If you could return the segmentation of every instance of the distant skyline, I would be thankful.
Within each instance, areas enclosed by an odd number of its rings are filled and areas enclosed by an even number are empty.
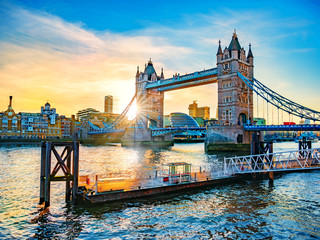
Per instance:
[[[142,72],[150,57],[158,74],[163,67],[166,79],[176,73],[183,74],[215,67],[218,43],[220,39],[223,48],[229,44],[235,28],[241,45],[247,51],[251,42],[254,59],[254,76],[261,82],[280,94],[304,106],[320,111],[320,84],[318,70],[320,64],[319,17],[320,3],[316,1],[226,1],[160,1],[60,1],[10,1],[0,0],[0,55],[0,112],[7,109],[10,94],[13,96],[13,107],[16,112],[39,112],[41,107],[48,101],[60,114],[69,116],[82,109],[91,107],[103,112],[105,96],[112,95],[114,100],[114,112],[119,113],[125,108],[134,94],[135,88],[135,76],[137,65]],[[217,102],[217,89],[215,84],[165,93],[165,114],[172,112],[181,112],[188,113],[188,105],[197,100],[199,106],[209,106],[211,110],[211,117],[215,117]]]

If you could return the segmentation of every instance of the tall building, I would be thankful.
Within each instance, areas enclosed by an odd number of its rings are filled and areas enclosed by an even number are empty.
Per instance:
[[[253,120],[253,91],[247,87],[247,86],[237,74],[239,72],[251,81],[253,80],[253,55],[251,50],[251,46],[249,43],[249,49],[247,57],[245,51],[240,45],[236,32],[234,32],[229,46],[222,51],[220,41],[217,53],[217,63],[218,95],[218,118],[220,123],[223,124],[240,125],[246,123],[248,119]]]
[[[113,113],[113,96],[109,95],[107,96],[105,96],[104,111],[106,113]]]
[[[202,118],[206,120],[209,120],[210,118],[210,107],[206,106],[202,107],[198,107],[198,105],[196,101],[193,101],[193,103],[189,105],[188,110],[189,108],[189,116],[193,117],[194,118]]]
[[[142,114],[138,117],[141,119],[140,123],[146,127],[148,126],[159,127],[159,128],[163,127],[163,116],[164,96],[164,92],[160,92],[156,89],[145,90],[147,84],[156,82],[164,79],[163,68],[159,77],[155,70],[151,58],[145,66],[144,72],[140,72],[138,66],[136,76],[136,100],[140,107],[140,112],[146,113],[148,114]]]
[[[49,116],[38,113],[33,113],[21,112],[21,136],[24,138],[31,139],[38,138],[45,139],[49,135],[48,124],[48,117]],[[58,135],[60,134],[59,129],[57,133]],[[51,130],[50,133],[51,135]],[[56,135],[56,130],[55,133]]]
[[[85,119],[88,119],[89,118],[89,114],[96,113],[101,113],[97,110],[92,108],[88,108],[78,111],[76,115],[77,115],[77,119],[79,119],[81,121]]]

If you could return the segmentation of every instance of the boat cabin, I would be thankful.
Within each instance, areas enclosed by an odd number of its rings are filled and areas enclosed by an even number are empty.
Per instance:
[[[190,182],[191,180],[191,165],[190,163],[182,162],[173,162],[175,163],[170,163],[163,165],[164,168],[168,168],[166,169],[164,169],[164,173],[163,182],[176,183],[186,182]]]

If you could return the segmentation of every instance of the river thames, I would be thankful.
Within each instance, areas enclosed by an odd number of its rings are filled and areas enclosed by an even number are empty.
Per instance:
[[[38,204],[39,194],[40,146],[0,146],[0,239],[162,239],[320,239],[320,171],[316,171],[304,173],[289,173],[275,178],[274,187],[269,187],[267,180],[249,181],[199,190],[119,203],[93,205],[78,205],[66,204],[64,197],[65,184],[61,182],[52,183],[51,196],[51,205],[48,212],[39,218]],[[80,146],[80,175],[90,174],[138,177],[147,177],[153,175],[156,170],[160,170],[163,163],[182,161],[192,163],[193,169],[201,167],[207,169],[223,161],[223,155],[205,155],[202,142],[194,144],[178,144],[168,149],[137,149],[123,148],[119,145],[109,146]],[[298,143],[275,143],[274,152],[298,149]],[[320,143],[315,143],[313,147],[320,147]]]

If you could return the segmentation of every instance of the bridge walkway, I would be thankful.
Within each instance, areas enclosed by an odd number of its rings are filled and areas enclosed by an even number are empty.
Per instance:
[[[258,173],[272,172],[289,171],[311,170],[320,169],[320,149],[312,149],[293,151],[281,152],[275,153],[271,153],[256,155],[251,155],[238,157],[224,158],[224,174],[227,175]]]

